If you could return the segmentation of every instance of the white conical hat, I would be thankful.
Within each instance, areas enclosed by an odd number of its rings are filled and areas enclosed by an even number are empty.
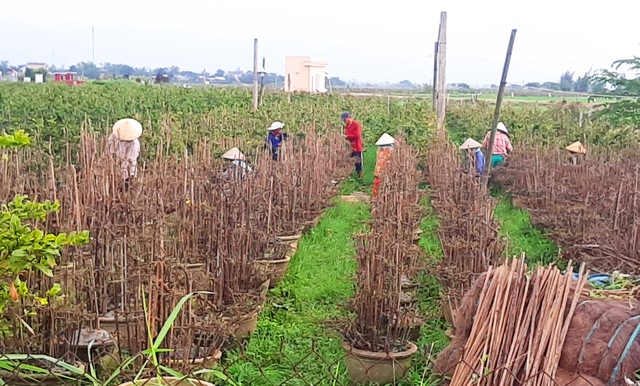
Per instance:
[[[577,141],[567,146],[566,149],[567,150],[574,153],[585,154],[586,154],[586,149],[584,145],[579,141]]]
[[[375,144],[376,146],[380,146],[391,145],[395,142],[395,139],[393,137],[386,133],[384,133],[378,140]]]
[[[272,131],[284,128],[285,124],[281,122],[277,121],[275,122],[273,122],[267,129],[268,131]]]
[[[223,154],[222,157],[223,159],[232,160],[244,160],[245,158],[244,154],[236,147],[233,147]]]
[[[478,142],[471,138],[469,138],[458,148],[461,150],[479,148],[483,146]]]
[[[132,141],[139,138],[142,133],[142,127],[141,123],[134,119],[130,118],[119,119],[114,125],[113,128],[113,132],[116,137],[120,140],[125,141]]]
[[[497,125],[497,130],[503,132],[507,134],[509,134],[509,133],[507,129],[503,122],[499,122]]]

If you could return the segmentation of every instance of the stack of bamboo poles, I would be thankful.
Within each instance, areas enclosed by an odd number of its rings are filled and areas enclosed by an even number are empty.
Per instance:
[[[455,369],[451,382],[451,386],[460,386],[469,384],[499,386],[523,385],[536,386],[555,386],[555,377],[561,352],[571,319],[588,276],[584,272],[584,266],[580,267],[579,278],[575,281],[570,274],[563,274],[555,267],[537,267],[529,274],[523,255],[520,259],[515,259],[487,273],[478,303],[471,332],[465,344],[462,359]],[[570,262],[567,272],[572,272]]]

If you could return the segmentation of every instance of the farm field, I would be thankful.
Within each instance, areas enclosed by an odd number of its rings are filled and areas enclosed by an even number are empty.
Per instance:
[[[8,384],[31,377],[42,383],[49,374],[105,385],[159,375],[203,379],[218,385],[348,385],[362,376],[354,359],[364,351],[378,355],[376,362],[395,356],[392,375],[400,385],[439,385],[445,376],[466,380],[462,363],[487,379],[501,372],[499,364],[460,356],[454,349],[464,334],[466,295],[486,272],[500,267],[505,258],[524,256],[528,266],[555,264],[561,270],[581,262],[596,273],[637,273],[637,161],[633,131],[590,115],[586,103],[504,106],[502,116],[517,151],[492,176],[490,190],[465,170],[465,155],[456,147],[470,136],[481,142],[494,115],[491,103],[451,104],[447,112],[447,135],[437,135],[430,99],[415,97],[398,99],[340,95],[292,95],[267,93],[258,111],[251,111],[251,94],[245,90],[165,87],[107,83],[73,87],[54,85],[0,85],[0,135],[0,178],[0,202],[7,229],[3,249],[13,248],[11,264],[0,266],[0,327],[3,331],[0,377]],[[113,122],[126,116],[143,123],[138,175],[126,189],[105,145]],[[339,117],[348,110],[364,125],[364,178],[356,178]],[[371,197],[376,159],[376,141],[385,131],[396,138],[394,152],[384,172],[377,200],[353,201],[341,197]],[[242,181],[220,178],[226,165],[220,155],[233,146],[239,147],[255,170]],[[262,145],[272,121],[283,121],[289,139],[283,143],[280,161],[274,161]],[[589,144],[589,155],[572,161],[563,147],[578,139]],[[576,373],[569,363],[563,363],[558,380]],[[112,338],[89,339],[95,328],[110,332]],[[546,372],[546,362],[525,371],[537,376]],[[560,341],[548,345],[567,356]],[[29,233],[38,244],[21,244]],[[408,360],[399,357],[416,345]],[[61,206],[40,203],[57,200]]]

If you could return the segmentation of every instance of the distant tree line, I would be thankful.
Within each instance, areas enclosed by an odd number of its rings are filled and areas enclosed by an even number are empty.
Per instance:
[[[586,72],[583,76],[579,76],[574,79],[575,76],[575,72],[567,71],[561,74],[559,82],[547,82],[541,83],[537,82],[533,82],[525,84],[525,87],[547,89],[557,91],[588,93],[603,93],[606,91],[604,85],[600,82],[596,81],[591,71]]]

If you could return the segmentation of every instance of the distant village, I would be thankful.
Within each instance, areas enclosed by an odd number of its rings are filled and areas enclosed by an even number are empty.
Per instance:
[[[58,67],[44,63],[32,62],[15,66],[7,61],[0,61],[0,81],[9,82],[27,82],[40,83],[52,81],[71,83],[83,83],[89,80],[103,80],[122,79],[145,83],[175,83],[187,86],[196,85],[249,85],[253,83],[253,71],[244,71],[239,68],[232,70],[219,69],[210,72],[205,69],[200,72],[181,69],[175,66],[162,68],[137,68],[124,64],[116,64],[106,63],[98,65],[91,62],[83,62],[67,67]],[[276,73],[263,70],[258,72],[261,84],[266,87],[282,89],[292,89],[296,91],[325,92],[333,88],[367,88],[365,87],[421,89],[425,86],[405,80],[397,83],[374,84],[363,82],[349,82],[336,77],[330,77],[326,72],[327,62],[322,59],[296,56],[298,57],[287,57],[286,76]]]

